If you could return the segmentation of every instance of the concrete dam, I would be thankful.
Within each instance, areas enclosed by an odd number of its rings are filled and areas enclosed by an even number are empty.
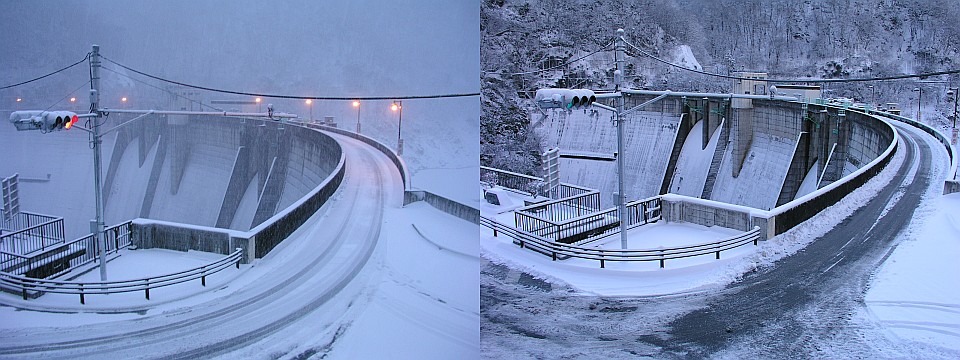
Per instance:
[[[258,225],[296,202],[322,183],[336,167],[342,152],[336,141],[321,132],[297,126],[284,125],[276,121],[192,115],[148,115],[104,137],[103,150],[103,187],[106,223],[110,225],[135,218],[142,218],[245,231]],[[38,132],[17,132],[7,125],[0,133],[8,155],[0,163],[0,170],[7,176],[19,171],[21,175],[21,197],[24,210],[64,217],[68,239],[89,233],[88,220],[93,218],[92,153],[86,133],[76,130],[42,134]],[[108,129],[131,118],[112,114],[103,129]]]
[[[625,118],[625,192],[628,200],[645,198],[661,194],[672,193],[768,210],[823,187],[855,171],[879,156],[893,139],[893,133],[867,115],[821,104],[761,99],[732,99],[728,97],[691,97],[671,96]],[[562,150],[607,153],[616,152],[616,133],[609,111],[576,110],[571,112],[557,111],[542,119],[537,128],[547,147],[558,147]],[[577,159],[561,159],[560,171],[561,181],[599,189],[603,195],[604,207],[613,207],[616,190],[616,163]],[[654,95],[630,95],[625,98],[627,109],[651,99]]]

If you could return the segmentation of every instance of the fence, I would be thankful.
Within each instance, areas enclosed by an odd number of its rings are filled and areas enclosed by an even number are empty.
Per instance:
[[[483,166],[480,166],[480,177],[481,181],[502,187],[520,191],[530,195],[530,184],[534,182],[543,182],[542,178],[507,171]]]
[[[530,183],[537,182],[543,182],[542,178],[489,167],[480,166],[480,176],[481,182],[506,188],[529,195],[532,195]],[[591,192],[595,192],[597,190],[566,183],[560,183],[557,192],[557,198],[561,199],[584,194]]]
[[[620,227],[620,218],[617,214],[618,209],[613,208],[598,212],[599,202],[599,193],[594,192],[584,196],[553,201],[543,204],[538,204],[525,208],[535,210],[530,212],[523,209],[515,211],[516,228],[552,241],[567,244],[574,243],[578,244],[591,241]],[[638,200],[626,204],[626,223],[627,229],[659,220],[661,216],[661,200],[658,196],[646,199]],[[553,217],[549,215],[558,215],[561,217]],[[596,203],[592,202],[595,196]]]
[[[661,268],[665,267],[665,260],[677,259],[705,255],[715,255],[716,259],[720,259],[721,252],[751,243],[757,246],[761,229],[757,227],[741,234],[714,242],[680,247],[649,249],[629,249],[621,250],[617,249],[607,250],[554,242],[540,236],[523,232],[485,217],[481,217],[481,225],[492,229],[495,237],[502,232],[513,238],[515,242],[522,248],[527,247],[550,255],[555,262],[558,256],[566,256],[599,261],[600,267],[604,269],[606,261],[658,261]]]
[[[24,300],[28,299],[28,292],[72,294],[79,295],[81,304],[85,304],[85,295],[92,294],[107,294],[140,291],[144,291],[146,300],[150,300],[150,289],[173,285],[197,279],[201,279],[202,286],[206,286],[206,277],[234,264],[238,270],[243,251],[239,248],[226,257],[215,262],[198,267],[170,274],[140,279],[100,282],[83,282],[37,279],[4,273],[0,273],[0,285],[14,289],[22,294]]]
[[[87,264],[96,260],[99,248],[99,244],[95,241],[93,233],[72,241],[53,246],[32,254],[22,254],[0,251],[0,270],[7,275],[20,275],[35,278],[45,278],[61,274],[73,268]],[[106,250],[106,254],[111,254],[131,244],[131,221],[122,223],[104,229]]]
[[[16,254],[26,255],[36,251],[42,251],[48,248],[64,242],[63,218],[27,212],[20,212],[8,222],[11,232],[0,235],[0,251]]]

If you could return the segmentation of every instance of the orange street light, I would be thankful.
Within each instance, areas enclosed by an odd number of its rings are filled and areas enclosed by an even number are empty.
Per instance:
[[[306,99],[305,102],[308,106],[310,111],[310,115],[309,119],[312,123],[313,120],[312,115],[312,106],[313,100],[311,99]]]
[[[360,101],[358,100],[354,100],[351,105],[357,109],[357,121],[356,132],[358,135],[361,131],[360,118]]]
[[[391,111],[397,111],[399,116],[398,123],[398,139],[397,154],[402,155],[403,142],[401,137],[402,121],[402,101],[395,101],[391,106]]]

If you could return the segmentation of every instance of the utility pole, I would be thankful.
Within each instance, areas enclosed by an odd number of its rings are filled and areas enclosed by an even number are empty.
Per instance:
[[[97,115],[91,119],[92,141],[94,156],[94,171],[96,215],[94,227],[94,237],[98,247],[99,268],[101,281],[107,281],[106,261],[105,257],[106,251],[106,241],[104,231],[104,225],[101,180],[101,146],[102,140],[100,134],[100,129],[102,114],[99,109],[100,92],[100,71],[101,63],[98,45],[93,45],[90,61],[91,86],[90,95],[91,112]]]
[[[616,98],[617,103],[616,106],[615,118],[617,130],[617,139],[618,195],[618,208],[620,223],[620,237],[622,249],[628,249],[626,225],[625,193],[624,184],[624,149],[623,140],[624,136],[623,121],[623,115],[625,104],[625,100],[622,94]],[[621,28],[616,31],[617,35],[616,42],[616,69],[614,73],[614,84],[616,93],[621,93],[623,82],[623,73],[625,53],[624,30]]]

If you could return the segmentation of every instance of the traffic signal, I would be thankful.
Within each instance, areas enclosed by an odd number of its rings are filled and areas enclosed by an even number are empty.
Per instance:
[[[541,89],[536,91],[535,101],[538,106],[544,109],[555,108],[568,109],[577,109],[589,107],[596,101],[596,96],[593,91],[584,89]]]
[[[78,122],[78,117],[75,113],[66,111],[53,111],[49,112],[44,112],[41,116],[41,130],[47,132],[65,129],[70,129],[77,120]]]
[[[35,130],[39,129],[43,132],[47,132],[65,129],[70,129],[79,119],[76,113],[65,111],[43,111],[30,110],[26,111],[16,111],[11,113],[9,121],[17,126],[18,130]]]

